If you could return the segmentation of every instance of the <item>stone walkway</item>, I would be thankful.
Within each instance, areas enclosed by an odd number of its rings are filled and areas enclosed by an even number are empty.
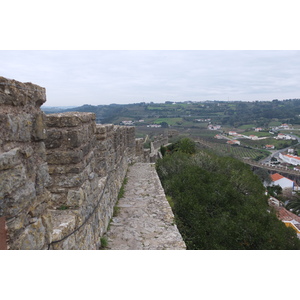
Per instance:
[[[127,176],[128,180],[125,186],[125,192],[124,197],[120,199],[118,203],[119,211],[116,217],[112,218],[109,230],[106,234],[108,245],[107,249],[116,250],[182,250],[187,248],[174,222],[174,216],[165,196],[163,189],[155,169],[155,165],[148,163],[136,163],[130,167]]]

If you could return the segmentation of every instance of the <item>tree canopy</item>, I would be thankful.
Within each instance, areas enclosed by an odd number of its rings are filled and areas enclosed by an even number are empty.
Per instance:
[[[267,198],[264,194],[265,189],[258,176],[253,173],[249,166],[231,157],[219,157],[212,153],[203,150],[191,153],[187,150],[188,140],[183,143],[179,141],[174,148],[176,151],[168,151],[163,158],[157,162],[157,171],[174,212],[176,223],[186,243],[188,249],[293,249],[300,249],[300,242],[292,229],[285,226],[276,216],[274,211],[268,206]]]

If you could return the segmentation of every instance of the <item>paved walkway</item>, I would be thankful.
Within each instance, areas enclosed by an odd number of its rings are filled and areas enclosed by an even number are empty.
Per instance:
[[[107,249],[116,250],[182,250],[186,248],[181,236],[174,222],[174,216],[165,196],[164,192],[155,169],[155,165],[148,163],[136,163],[130,167],[127,176],[128,180],[125,186],[125,193],[124,197],[120,199],[117,205],[119,209],[117,216],[112,219],[109,230],[106,234],[108,245]]]

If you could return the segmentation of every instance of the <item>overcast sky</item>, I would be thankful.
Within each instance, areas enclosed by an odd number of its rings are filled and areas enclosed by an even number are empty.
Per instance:
[[[225,50],[160,50],[138,50],[126,51],[118,50],[112,51],[108,50],[34,51],[25,51],[17,50],[11,51],[1,50],[0,55],[1,75],[5,77],[23,82],[31,82],[46,88],[47,94],[46,106],[77,106],[85,104],[99,105],[100,104],[146,102],[182,101],[191,100],[195,101],[214,100],[264,100],[296,98],[300,98],[300,51],[294,50],[259,50],[255,51],[237,50],[233,51]]]

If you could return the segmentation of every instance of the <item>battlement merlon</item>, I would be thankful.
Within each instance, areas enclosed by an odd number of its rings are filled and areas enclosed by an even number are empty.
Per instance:
[[[0,105],[23,106],[29,105],[33,105],[39,108],[43,104],[46,102],[46,89],[35,84],[29,83],[31,82],[23,83],[18,81],[5,78],[0,76]]]

